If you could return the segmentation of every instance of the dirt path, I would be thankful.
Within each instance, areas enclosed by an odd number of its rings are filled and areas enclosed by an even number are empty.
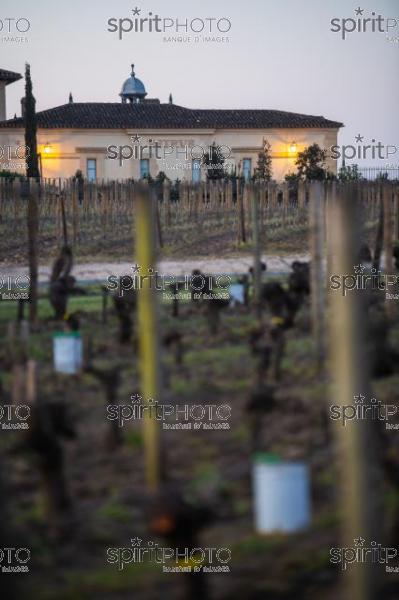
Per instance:
[[[216,274],[240,275],[246,273],[251,265],[253,260],[251,256],[246,257],[211,259],[163,260],[158,263],[158,273],[165,275],[183,276],[191,273],[193,269],[199,269],[205,273]],[[73,269],[73,274],[78,281],[103,281],[110,275],[118,276],[132,273],[133,263],[123,262],[94,263],[77,263]],[[290,271],[290,266],[293,260],[309,260],[309,256],[305,255],[285,256],[284,258],[273,255],[263,255],[262,259],[267,265],[267,272],[272,273],[286,273]],[[29,272],[27,266],[14,266],[5,264],[0,267],[0,279],[6,280],[8,276],[13,277],[25,275]],[[52,265],[40,265],[39,270],[39,282],[45,282],[49,280]]]

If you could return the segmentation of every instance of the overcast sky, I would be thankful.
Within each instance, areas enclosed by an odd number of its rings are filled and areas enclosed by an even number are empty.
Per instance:
[[[130,63],[135,62],[137,76],[145,83],[149,97],[157,97],[166,102],[171,91],[176,104],[199,108],[270,108],[325,116],[346,123],[339,140],[341,144],[355,144],[354,135],[362,134],[365,144],[373,138],[385,145],[399,145],[398,101],[399,97],[398,67],[399,63],[399,0],[393,0],[278,0],[252,0],[245,2],[202,0],[198,3],[185,0],[133,0],[69,0],[65,2],[50,0],[1,0],[0,18],[3,28],[0,34],[0,67],[23,73],[25,61],[30,63],[38,111],[64,104],[71,90],[75,101],[117,102],[122,83],[130,73]],[[145,32],[126,33],[120,41],[117,33],[107,31],[109,19],[147,17],[149,11],[163,19],[194,20],[194,28],[198,29],[206,18],[220,19],[221,30],[232,26],[226,34],[228,41],[219,42],[202,41],[204,33],[180,32],[184,42],[163,41],[165,37],[176,36],[172,26],[169,33]],[[376,31],[348,33],[346,39],[342,40],[342,31],[332,32],[331,20],[336,18],[334,28],[342,27],[342,19],[370,19],[373,11],[384,18],[376,28],[386,28],[387,18],[391,18],[389,35]],[[29,19],[30,31],[17,34],[29,37],[27,42],[17,43],[3,39],[16,32],[7,33],[8,19]],[[7,87],[7,116],[20,115],[20,101],[24,88],[21,81]],[[390,162],[399,166],[399,149]],[[373,160],[357,161],[362,166],[373,166]],[[26,20],[18,22],[20,29],[27,28]],[[345,27],[350,30],[353,22],[347,21]],[[134,17],[133,9],[142,11]],[[364,11],[356,16],[357,7]]]

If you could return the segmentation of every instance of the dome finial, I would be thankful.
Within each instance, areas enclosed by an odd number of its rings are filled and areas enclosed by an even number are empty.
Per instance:
[[[131,64],[131,74],[129,78],[124,82],[120,96],[123,103],[129,102],[136,103],[141,101],[146,97],[147,93],[143,84],[141,80],[135,77],[134,64]]]

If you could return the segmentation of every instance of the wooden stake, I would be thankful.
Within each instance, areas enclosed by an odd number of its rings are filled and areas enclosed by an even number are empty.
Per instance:
[[[253,236],[252,240],[253,246],[254,268],[254,295],[253,299],[254,307],[257,317],[260,318],[261,314],[260,300],[261,278],[261,265],[259,231],[259,186],[257,183],[255,186],[251,186],[250,192],[251,196],[252,214],[252,232]]]
[[[244,190],[241,189],[241,181],[239,177],[237,180],[237,200],[238,222],[238,241],[244,243],[246,242],[245,221],[244,203],[243,194]]]
[[[399,192],[397,188],[394,193],[394,237],[395,241],[399,241]]]
[[[315,342],[317,367],[319,372],[321,371],[324,363],[325,353],[325,345],[324,334],[325,326],[324,319],[325,297],[325,281],[323,277],[323,261],[324,239],[325,224],[324,217],[324,190],[321,182],[313,182],[311,186],[310,195],[310,238],[311,260],[311,291],[312,325],[313,334]]]
[[[32,406],[36,403],[37,399],[37,388],[38,372],[37,365],[36,361],[30,359],[27,363],[26,378],[26,400],[28,405]]]
[[[376,236],[374,253],[373,262],[373,268],[378,271],[380,267],[381,256],[383,247],[384,237],[384,210],[383,193],[380,185],[378,185],[377,191],[376,198],[379,203],[377,230]]]
[[[393,258],[392,250],[393,252],[393,233],[392,210],[392,188],[389,184],[385,184],[382,191],[383,196],[384,214],[384,242],[385,264],[385,272],[391,275],[394,271]]]
[[[13,365],[12,370],[11,398],[12,405],[20,405],[24,396],[23,384],[25,376],[25,367],[22,365],[17,363]]]
[[[160,366],[157,315],[157,301],[156,292],[150,284],[149,278],[145,278],[142,283],[142,288],[137,292],[138,304],[137,302],[141,392],[144,402],[148,404],[149,400],[159,401],[160,388],[159,383]],[[137,187],[136,202],[136,261],[140,266],[142,275],[148,275],[150,269],[155,269],[156,264],[155,249],[154,215],[155,211],[154,199],[147,186],[144,184]],[[151,492],[155,492],[159,488],[161,472],[160,465],[160,435],[157,421],[149,415],[149,411],[144,411],[144,437],[146,460],[146,478],[148,487]]]
[[[343,515],[342,534],[344,547],[354,547],[356,538],[364,538],[369,548],[371,541],[381,539],[381,514],[378,495],[381,484],[377,460],[377,448],[374,423],[371,419],[359,421],[355,419],[342,426],[342,421],[334,421],[338,445],[337,467],[341,476],[341,494],[339,508]],[[331,404],[356,406],[354,396],[363,395],[370,402],[371,396],[365,352],[364,328],[367,321],[365,311],[363,290],[349,292],[346,296],[339,290],[330,290],[329,339],[330,365],[333,382]],[[329,203],[329,224],[332,232],[329,238],[332,274],[343,275],[352,273],[357,260],[360,236],[358,229],[359,222],[354,188],[338,188],[338,193]],[[352,600],[375,600],[379,597],[377,571],[381,565],[352,564],[345,573],[348,596]]]
[[[163,249],[163,239],[161,221],[160,217],[159,202],[156,194],[154,188],[153,190],[152,188],[151,193],[153,199],[153,203],[155,207],[156,225],[158,235],[158,239],[159,247]]]
[[[67,223],[66,221],[65,202],[65,198],[63,189],[60,193],[60,201],[61,211],[62,225],[63,239],[63,243],[64,245],[68,245]]]
[[[38,294],[38,237],[39,219],[38,196],[38,184],[34,181],[30,181],[30,188],[28,200],[28,209],[27,213],[28,227],[28,255],[30,281],[29,298],[29,319],[31,324],[35,324],[37,320]]]
[[[171,216],[170,195],[170,181],[166,179],[163,183],[163,203],[165,204],[166,210],[166,227],[169,228],[171,224]]]
[[[392,203],[393,197],[393,187],[389,184],[385,184],[383,188],[384,220],[384,252],[385,259],[384,270],[386,275],[392,275],[394,272],[393,245],[394,225],[392,217],[393,209]],[[387,313],[392,319],[396,312],[396,304],[393,300],[386,299],[385,304]],[[386,292],[390,293],[391,289],[387,286]]]
[[[72,219],[73,241],[75,245],[78,238],[78,186],[77,182],[71,182],[72,207]]]

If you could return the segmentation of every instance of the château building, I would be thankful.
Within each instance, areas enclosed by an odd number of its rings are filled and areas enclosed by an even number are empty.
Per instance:
[[[299,152],[314,142],[326,150],[337,144],[337,135],[342,123],[315,116],[269,109],[207,109],[183,107],[174,103],[171,94],[168,102],[163,103],[158,99],[148,98],[145,86],[136,76],[133,64],[131,74],[122,85],[119,102],[74,102],[71,93],[67,103],[37,113],[37,136],[41,173],[45,177],[72,177],[79,169],[88,180],[140,178],[149,174],[154,178],[162,170],[171,180],[180,179],[198,181],[206,177],[202,157],[214,143],[225,160],[225,168],[240,173],[248,179],[256,166],[258,155],[266,141],[271,144],[273,178],[279,182],[287,173],[295,171],[295,161]],[[9,162],[14,166],[20,152],[15,150],[24,144],[24,103],[21,101],[21,115],[6,120],[6,86],[21,79],[20,74],[0,69],[0,146],[3,150],[2,168],[5,168],[5,148],[10,148],[14,159]],[[331,171],[336,172],[336,161],[329,155],[326,164]]]

